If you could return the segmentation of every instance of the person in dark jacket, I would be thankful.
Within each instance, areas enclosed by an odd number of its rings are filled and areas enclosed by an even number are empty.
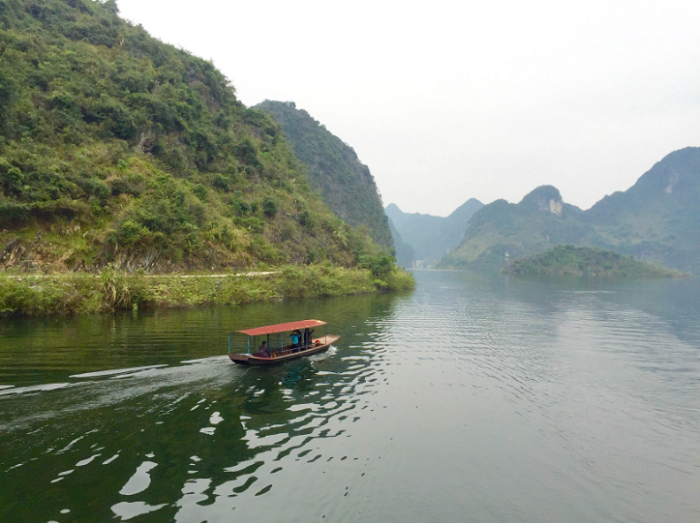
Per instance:
[[[304,332],[304,347],[308,347],[312,345],[312,335],[315,329],[311,329],[307,328]]]
[[[257,352],[254,356],[260,357],[269,358],[271,355],[267,347],[267,343],[266,341],[262,341],[262,343]]]

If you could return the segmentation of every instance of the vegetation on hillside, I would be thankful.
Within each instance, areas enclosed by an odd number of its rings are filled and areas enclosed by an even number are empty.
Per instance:
[[[586,247],[576,247],[572,245],[559,245],[543,253],[511,261],[501,272],[505,274],[524,275],[549,275],[572,276],[652,278],[679,277],[683,275],[676,271],[671,271],[661,266],[645,263],[612,251]]]
[[[379,244],[389,248],[394,245],[377,187],[368,167],[360,162],[354,150],[312,117],[304,109],[297,109],[293,102],[280,102],[267,100],[255,107],[271,116],[280,123],[288,141],[299,159],[308,167],[309,183],[312,189],[318,192],[334,213],[346,222],[355,226],[363,225],[369,228],[372,239]]]
[[[165,271],[312,263],[328,260],[348,268],[372,257],[382,259],[386,253],[372,242],[367,230],[357,230],[333,215],[308,185],[305,170],[287,144],[280,128],[268,115],[241,105],[229,81],[210,63],[150,37],[144,29],[119,19],[115,1],[69,0],[0,0],[0,266],[37,270],[98,270],[111,263],[130,270]]]
[[[598,236],[591,239],[590,244],[603,248],[608,248],[647,261],[653,261],[684,272],[700,274],[700,147],[689,147],[671,153],[658,162],[629,189],[605,197],[584,213],[585,222],[595,226]]]

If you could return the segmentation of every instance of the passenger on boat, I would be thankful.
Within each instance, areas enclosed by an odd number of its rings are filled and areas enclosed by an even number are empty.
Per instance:
[[[311,346],[312,344],[312,335],[315,329],[311,329],[307,328],[304,332],[304,346]]]
[[[258,357],[268,358],[272,357],[267,347],[267,343],[266,341],[262,341],[262,343],[258,350],[258,352],[254,355]]]
[[[298,330],[294,330],[290,336],[292,342],[291,347],[292,350],[298,350],[300,347],[301,336],[301,332]]]

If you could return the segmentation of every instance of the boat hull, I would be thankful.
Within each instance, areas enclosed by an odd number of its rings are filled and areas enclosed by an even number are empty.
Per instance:
[[[237,354],[229,353],[229,358],[235,363],[241,365],[264,366],[280,364],[292,360],[326,351],[333,343],[339,339],[339,336],[333,335],[328,335],[317,339],[321,342],[309,348],[298,352],[287,351],[280,355],[274,355],[268,358],[245,353],[241,354]]]

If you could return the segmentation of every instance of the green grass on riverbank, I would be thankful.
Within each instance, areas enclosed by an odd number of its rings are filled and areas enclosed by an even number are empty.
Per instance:
[[[271,274],[244,276],[184,277],[180,274],[148,276],[138,273],[134,274],[108,269],[99,274],[74,273],[58,275],[0,275],[0,315],[36,315],[93,313],[136,308],[181,308],[225,304],[240,304],[289,298],[333,296],[375,292],[382,290],[404,290],[413,288],[415,283],[411,275],[396,268],[379,281],[368,269],[348,269],[326,265],[311,266],[285,266]]]

